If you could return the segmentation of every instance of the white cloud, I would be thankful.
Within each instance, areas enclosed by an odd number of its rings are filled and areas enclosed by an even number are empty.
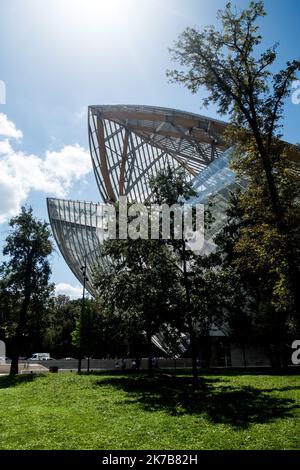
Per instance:
[[[73,286],[69,284],[65,283],[57,283],[55,289],[55,294],[58,295],[65,295],[71,298],[71,299],[80,298],[82,295],[82,287],[78,286]]]
[[[4,222],[17,213],[29,194],[32,190],[44,192],[52,196],[62,197],[66,197],[74,182],[81,179],[91,171],[92,167],[89,152],[78,144],[70,145],[65,146],[58,151],[47,151],[44,158],[33,154],[27,154],[22,151],[15,150],[11,144],[10,139],[20,139],[22,135],[21,131],[17,130],[13,122],[7,120],[6,116],[0,113],[0,116],[5,116],[0,123],[0,134],[6,135],[6,138],[0,141],[0,223]]]
[[[21,140],[23,136],[22,131],[18,130],[13,122],[8,120],[7,116],[3,113],[0,113],[0,135],[4,137],[11,138],[18,140]]]
[[[27,195],[26,191],[23,190],[20,185],[15,185],[15,179],[11,176],[5,172],[1,172],[1,161],[0,163],[0,223],[4,222],[9,218],[14,215],[19,211],[21,203],[26,199]]]
[[[64,147],[58,152],[48,151],[46,154],[46,158],[44,162],[44,170],[52,180],[53,179],[63,180],[63,195],[65,194],[65,190],[71,186],[74,180],[78,180],[85,176],[92,169],[90,156],[88,152],[76,143],[75,145],[68,145]]]

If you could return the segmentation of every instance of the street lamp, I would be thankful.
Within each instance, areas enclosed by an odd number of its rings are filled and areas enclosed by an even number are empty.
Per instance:
[[[81,315],[80,329],[79,340],[79,350],[78,369],[78,373],[82,372],[81,371],[82,351],[81,337],[82,333],[82,321],[84,321],[85,305],[85,298],[86,282],[88,282],[88,279],[86,275],[86,268],[87,270],[86,263],[86,256],[85,258],[85,264],[80,268],[82,272],[83,278],[83,290],[82,294]],[[90,358],[88,355],[88,365],[87,370],[89,373],[90,367]]]

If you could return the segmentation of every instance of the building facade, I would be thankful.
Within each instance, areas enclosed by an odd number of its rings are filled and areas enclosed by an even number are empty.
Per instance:
[[[93,296],[92,273],[95,257],[100,255],[98,248],[107,235],[107,213],[104,205],[116,203],[120,196],[126,196],[129,202],[151,203],[152,195],[148,180],[166,167],[172,168],[174,172],[184,168],[188,179],[196,191],[196,196],[187,201],[192,204],[201,203],[205,205],[210,202],[215,220],[205,235],[204,252],[209,252],[213,247],[213,238],[223,225],[226,218],[226,207],[230,191],[240,184],[229,167],[229,163],[232,150],[226,146],[223,136],[227,126],[224,122],[195,114],[161,107],[123,105],[105,105],[88,107],[88,129],[90,150],[96,182],[99,190],[101,201],[97,203],[50,198],[47,199],[49,218],[56,242],[66,262],[79,281],[83,282],[82,266],[86,266],[87,288]],[[224,338],[219,344],[215,339],[215,357],[214,361],[217,365],[219,356],[223,365],[245,365],[245,356],[234,345],[229,352]],[[266,363],[267,359],[260,351],[258,359],[256,353],[251,352],[251,365],[262,365]],[[224,333],[217,332],[211,337],[220,337]],[[104,258],[100,262],[108,263]],[[218,347],[222,352],[217,352]]]

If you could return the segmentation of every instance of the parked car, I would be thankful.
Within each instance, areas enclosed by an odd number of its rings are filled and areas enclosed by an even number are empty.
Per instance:
[[[50,360],[53,358],[51,358],[49,353],[35,353],[27,360],[34,361],[43,361]]]

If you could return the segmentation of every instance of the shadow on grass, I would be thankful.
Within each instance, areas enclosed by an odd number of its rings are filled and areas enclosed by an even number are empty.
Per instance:
[[[40,377],[44,377],[46,375],[42,374],[23,374],[25,375],[5,376],[0,377],[0,389],[2,389],[17,386],[25,383],[29,383],[34,381],[35,380]]]
[[[245,428],[257,423],[261,424],[293,416],[294,411],[300,407],[293,399],[271,396],[269,392],[250,386],[235,386],[223,385],[225,379],[211,378],[205,378],[198,389],[193,389],[190,377],[176,377],[168,375],[160,375],[152,379],[145,376],[114,377],[106,378],[96,382],[99,387],[108,385],[124,391],[128,394],[128,398],[121,403],[124,405],[137,403],[145,410],[151,412],[164,411],[174,416],[188,414],[198,416],[203,415],[213,423],[221,423],[230,425],[237,430]]]
[[[300,390],[300,386],[288,386],[284,387],[268,389],[264,389],[264,392],[270,393],[275,392],[273,391],[280,392],[295,391]]]

